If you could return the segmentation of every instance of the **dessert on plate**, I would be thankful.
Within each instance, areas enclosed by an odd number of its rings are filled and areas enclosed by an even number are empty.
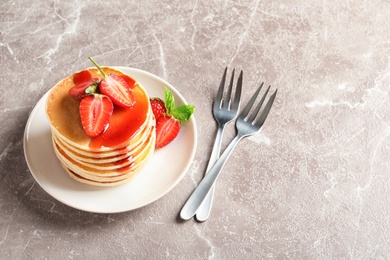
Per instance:
[[[156,122],[152,111],[147,92],[137,81],[121,71],[111,67],[100,67],[91,59],[96,66],[76,73],[61,80],[50,91],[46,105],[46,112],[51,128],[52,138],[54,150],[63,167],[70,176],[80,182],[93,185],[104,186],[112,186],[121,184],[133,178],[142,168],[155,149],[156,131]]]

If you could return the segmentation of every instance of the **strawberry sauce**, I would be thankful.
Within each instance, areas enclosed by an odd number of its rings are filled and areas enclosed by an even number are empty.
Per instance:
[[[138,131],[141,126],[145,123],[148,111],[149,105],[149,101],[145,92],[137,85],[132,90],[136,101],[133,107],[127,108],[115,106],[114,111],[110,119],[108,128],[101,134],[96,137],[91,138],[90,147],[99,149],[104,146],[107,147],[123,147],[123,145],[127,145],[131,137]]]

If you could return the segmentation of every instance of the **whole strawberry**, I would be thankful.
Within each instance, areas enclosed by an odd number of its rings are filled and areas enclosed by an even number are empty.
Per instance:
[[[162,116],[166,114],[166,110],[165,105],[163,100],[159,98],[152,98],[154,99],[150,99],[150,100],[152,111],[155,117],[156,121]]]
[[[166,86],[164,89],[164,101],[157,98],[151,99],[152,110],[155,115],[156,119],[156,148],[162,148],[170,143],[178,136],[182,122],[188,121],[193,113],[195,107],[192,105],[186,104],[176,107],[175,106],[174,97]]]

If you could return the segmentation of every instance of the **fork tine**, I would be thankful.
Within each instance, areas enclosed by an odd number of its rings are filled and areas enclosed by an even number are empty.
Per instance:
[[[240,118],[244,119],[248,114],[259,93],[264,83],[265,82],[263,82],[256,91],[245,107],[240,114]]]
[[[232,109],[238,109],[239,107],[241,95],[242,89],[243,75],[243,71],[241,70],[239,77],[237,81],[237,86],[235,92],[234,101],[233,99]]]
[[[217,95],[215,99],[214,108],[220,108],[222,103],[222,98],[224,90],[226,75],[227,71],[227,67],[226,67],[223,74],[220,85],[218,89]]]
[[[232,89],[233,85],[235,70],[234,68],[231,75],[231,78],[228,90],[226,96],[225,100],[224,98],[223,101],[223,105],[222,105],[224,109],[229,109],[231,98]]]
[[[248,118],[248,120],[249,122],[253,122],[257,116],[257,115],[259,112],[261,108],[266,96],[267,96],[268,92],[269,92],[270,86],[269,86],[266,91],[263,95],[261,99],[256,107],[253,111],[251,115]]]
[[[270,98],[267,103],[261,115],[255,124],[259,127],[261,127],[265,121],[269,113],[272,106],[277,93],[277,88]]]

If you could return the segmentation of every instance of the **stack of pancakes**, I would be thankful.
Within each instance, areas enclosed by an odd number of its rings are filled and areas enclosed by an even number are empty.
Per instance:
[[[55,85],[49,94],[46,106],[46,112],[50,123],[54,150],[63,167],[73,179],[84,183],[101,186],[112,186],[121,184],[133,178],[140,170],[154,150],[155,142],[155,120],[150,105],[149,98],[144,88],[137,81],[132,89],[135,99],[135,105],[130,108],[123,108],[115,106],[113,114],[105,131],[96,137],[89,137],[85,132],[82,126],[79,111],[79,101],[68,95],[69,89],[74,86],[73,75],[64,79]],[[106,74],[124,75],[121,71],[108,67],[101,67]],[[94,78],[102,79],[103,77],[96,68],[90,68],[89,70]]]

